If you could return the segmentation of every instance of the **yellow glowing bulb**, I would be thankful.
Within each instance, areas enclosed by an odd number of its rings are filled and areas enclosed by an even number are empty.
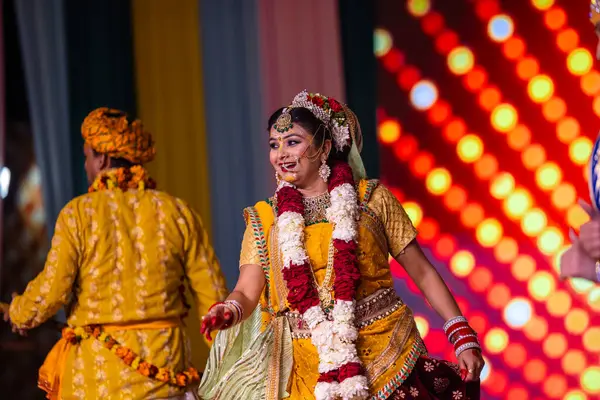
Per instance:
[[[586,294],[591,291],[591,290],[595,285],[596,284],[586,279],[574,278],[569,280],[569,283],[572,288],[578,293],[582,294]]]
[[[431,5],[430,0],[408,0],[407,5],[407,9],[412,16],[421,17],[425,15],[430,11]]]
[[[426,185],[428,189],[431,193],[435,195],[439,195],[443,194],[448,190],[451,185],[452,181],[449,171],[443,168],[437,168],[430,171],[427,177],[426,181]]]
[[[467,163],[471,163],[476,161],[482,156],[484,148],[482,140],[476,135],[470,134],[461,138],[457,145],[457,152],[459,157],[463,162]]]
[[[526,212],[521,221],[521,227],[523,232],[527,235],[531,237],[538,235],[547,225],[547,217],[544,211],[538,208],[533,208]]]
[[[571,297],[568,292],[562,290],[558,290],[550,295],[547,299],[546,306],[549,314],[556,317],[563,317],[570,311],[572,303]]]
[[[561,182],[562,178],[562,171],[557,164],[552,162],[548,162],[539,167],[536,171],[536,182],[541,189],[546,190],[550,190],[556,187]]]
[[[587,392],[591,394],[600,394],[600,367],[596,366],[592,366],[585,370],[580,377],[580,382],[583,389]]]
[[[563,369],[567,374],[572,375],[578,375],[586,368],[587,364],[586,357],[583,351],[576,349],[568,350],[562,359],[562,365]]]
[[[553,96],[554,92],[554,84],[552,80],[549,76],[545,75],[537,75],[530,80],[528,86],[528,92],[530,97],[534,102],[538,103],[542,103],[547,101]]]
[[[556,0],[533,0],[531,1],[534,6],[535,7],[540,10],[546,10],[550,8],[554,5],[555,1]]]
[[[471,273],[475,266],[475,259],[472,253],[462,250],[454,254],[450,261],[450,266],[452,271],[456,276],[461,277],[466,277]]]
[[[447,62],[449,68],[454,74],[459,75],[463,75],[471,71],[474,65],[474,56],[472,52],[469,48],[462,46],[454,48],[449,54]]]
[[[582,136],[576,139],[570,143],[569,148],[569,156],[574,163],[578,165],[586,165],[590,157],[593,145],[590,139]]]
[[[494,354],[499,354],[505,349],[508,344],[508,334],[503,329],[497,328],[493,328],[487,333],[484,339],[484,343],[489,353]]]
[[[503,206],[505,212],[510,218],[517,219],[521,217],[531,208],[532,204],[532,199],[530,193],[525,189],[520,188],[511,193],[508,198],[504,202]]]
[[[476,231],[476,235],[477,239],[482,246],[487,247],[492,247],[496,245],[501,239],[503,234],[503,228],[499,221],[493,218],[489,218],[481,222],[477,227]]]
[[[419,204],[418,204],[414,202],[404,202],[403,206],[406,212],[414,226],[417,227],[420,223],[421,222],[423,217],[423,213],[422,209]]]
[[[587,49],[579,48],[572,51],[569,55],[567,59],[567,65],[570,72],[575,75],[579,76],[587,74],[591,69],[593,65],[593,59],[591,53]]]
[[[538,243],[538,247],[544,254],[549,255],[553,254],[560,250],[563,245],[564,241],[564,237],[561,231],[557,228],[553,227],[549,227],[544,230],[538,238],[537,245]]]
[[[587,312],[582,309],[577,308],[570,311],[565,318],[565,328],[569,333],[578,335],[582,334],[586,330],[589,325],[589,316]]]
[[[583,338],[583,343],[586,350],[592,353],[600,352],[600,327],[594,326],[589,329],[584,333]]]
[[[597,287],[591,290],[590,290],[587,297],[587,301],[592,310],[596,312],[600,312],[600,287]]]
[[[564,397],[563,400],[588,400],[588,399],[587,395],[583,392],[578,390],[574,390],[567,392]]]
[[[491,182],[490,189],[492,196],[498,199],[504,199],[510,195],[513,191],[515,187],[515,180],[513,176],[509,173],[499,173]]]
[[[516,110],[513,106],[509,104],[503,103],[494,108],[491,117],[491,122],[494,128],[500,132],[508,132],[515,128],[518,122],[518,115]]]
[[[386,120],[379,125],[379,138],[382,143],[389,144],[393,143],[397,141],[401,134],[401,129],[400,125],[397,121],[391,120]]]
[[[427,320],[421,316],[415,316],[414,319],[418,330],[422,338],[426,337],[429,331],[429,324]]]
[[[553,276],[549,272],[545,271],[539,271],[534,273],[532,277],[528,283],[528,290],[532,298],[536,300],[541,301],[547,299],[552,293],[556,287],[556,282]]]
[[[543,347],[544,353],[550,358],[556,359],[561,357],[566,351],[568,346],[567,341],[563,334],[557,333],[552,333],[544,340]]]

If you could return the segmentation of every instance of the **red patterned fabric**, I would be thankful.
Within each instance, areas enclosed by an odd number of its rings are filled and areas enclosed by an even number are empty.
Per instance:
[[[457,365],[443,360],[439,360],[431,358],[422,357],[417,360],[417,363],[412,372],[406,380],[387,400],[480,400],[480,382],[465,382],[461,379],[460,372]]]

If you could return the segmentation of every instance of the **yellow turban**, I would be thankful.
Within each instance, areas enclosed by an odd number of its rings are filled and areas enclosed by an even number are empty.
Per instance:
[[[144,130],[142,123],[138,119],[129,124],[127,118],[127,114],[119,110],[103,107],[93,111],[87,116],[83,122],[81,130],[84,141],[94,150],[99,153],[105,154],[113,158],[123,158],[135,164],[143,164],[152,161],[156,152],[151,134]]]
[[[595,25],[600,22],[600,0],[591,0],[590,9],[590,18],[591,22]]]

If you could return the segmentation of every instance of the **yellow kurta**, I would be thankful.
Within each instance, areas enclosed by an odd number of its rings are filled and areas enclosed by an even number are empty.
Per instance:
[[[199,314],[204,315],[210,305],[226,296],[225,282],[198,215],[182,201],[162,192],[150,190],[104,190],[79,197],[70,202],[59,214],[54,237],[44,270],[28,285],[24,293],[13,300],[10,307],[11,321],[20,328],[31,329],[53,316],[63,305],[67,305],[69,326],[83,326],[93,324],[127,324],[181,317],[187,310],[179,286],[187,281],[198,307]],[[125,364],[98,341],[90,337],[70,349],[65,367],[61,388],[62,399],[141,399],[164,398],[181,394],[182,390],[143,376]],[[183,327],[165,329],[119,330],[110,333],[115,339],[155,365],[179,371],[190,365],[190,354]]]
[[[395,293],[388,259],[389,255],[397,257],[416,236],[416,231],[401,205],[388,189],[374,181],[361,181],[359,185],[359,197],[361,201],[361,218],[359,224],[358,257],[361,279],[357,292],[357,323],[359,327],[358,353],[365,368],[370,387],[371,395],[379,399],[386,399],[409,375],[417,358],[426,351],[418,334],[412,313]],[[288,310],[286,285],[281,273],[282,263],[280,251],[277,247],[275,211],[270,203],[261,202],[246,210],[247,224],[239,265],[253,264],[268,265],[265,269],[268,282],[262,297],[263,318],[267,322],[286,314],[292,328],[293,342],[293,367],[287,389],[290,394],[289,399],[311,399],[318,377],[318,354],[310,339],[308,330],[298,326],[299,318]],[[318,285],[323,282],[328,261],[330,241],[333,229],[331,223],[323,222],[305,227],[305,245]],[[261,238],[257,231],[262,231],[265,237]]]

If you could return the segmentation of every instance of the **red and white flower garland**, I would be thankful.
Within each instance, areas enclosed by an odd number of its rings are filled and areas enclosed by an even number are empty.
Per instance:
[[[350,166],[344,162],[337,162],[332,169],[332,175],[328,185],[331,198],[331,206],[326,210],[327,218],[334,226],[332,237],[335,252],[333,264],[335,275],[334,283],[335,301],[330,321],[323,310],[312,276],[311,266],[304,244],[304,207],[301,193],[291,184],[285,181],[281,183],[276,192],[278,212],[277,226],[279,231],[279,244],[283,259],[283,276],[288,289],[288,301],[291,307],[297,309],[303,316],[311,332],[311,339],[319,354],[319,370],[320,376],[314,392],[317,400],[332,400],[340,398],[344,400],[360,400],[368,398],[368,384],[357,351],[355,343],[358,337],[358,331],[355,325],[355,294],[360,278],[356,255],[358,232],[357,228],[359,215],[358,201]]]

